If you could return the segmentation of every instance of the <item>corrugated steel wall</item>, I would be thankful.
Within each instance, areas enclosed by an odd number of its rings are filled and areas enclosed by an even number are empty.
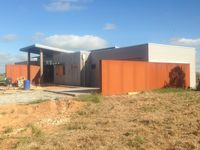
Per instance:
[[[11,78],[12,79],[12,83],[16,83],[18,78],[22,78],[23,77],[25,79],[27,79],[27,65],[19,65],[7,64],[6,67],[6,76],[7,78]],[[32,84],[37,84],[39,80],[39,75],[40,67],[38,66],[31,65],[30,68],[30,79]]]
[[[129,92],[143,91],[148,90],[165,87],[168,86],[173,86],[178,87],[176,86],[185,87],[189,87],[190,83],[190,77],[189,64],[162,63],[155,63],[140,61],[132,61],[110,60],[102,60],[100,65],[101,67],[101,89],[102,95],[107,96],[118,94],[121,94]]]

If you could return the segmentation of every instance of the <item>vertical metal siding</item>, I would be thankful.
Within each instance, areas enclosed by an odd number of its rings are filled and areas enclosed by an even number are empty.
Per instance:
[[[15,83],[16,83],[18,78],[22,78],[23,77],[25,79],[27,79],[27,65],[19,65],[7,64],[6,67],[6,76],[7,78],[11,78],[12,80],[13,85]],[[35,84],[38,82],[39,77],[38,74],[39,76],[40,67],[38,66],[31,65],[30,68],[30,74],[31,82]]]
[[[170,79],[169,75],[172,70],[177,67],[180,67],[183,72],[184,75],[185,73],[184,81],[185,79],[185,87],[189,87],[190,83],[190,71],[189,64],[185,64],[165,63],[156,63],[137,61],[131,61],[109,60],[102,60],[100,64],[101,69],[101,75],[100,73],[101,81],[101,89],[102,95],[107,96],[111,95],[127,93],[128,92],[143,91],[148,90],[165,87],[167,85],[169,85]]]

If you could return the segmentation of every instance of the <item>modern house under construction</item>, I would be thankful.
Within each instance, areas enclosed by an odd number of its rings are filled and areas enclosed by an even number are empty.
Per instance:
[[[101,70],[102,72],[101,63],[102,60],[139,61],[145,62],[164,63],[187,64],[189,65],[189,87],[196,88],[195,63],[195,48],[176,46],[157,44],[149,43],[133,46],[117,48],[119,47],[111,47],[103,49],[82,51],[70,51],[62,49],[36,44],[26,47],[20,49],[20,51],[27,53],[27,62],[26,66],[27,70],[22,73],[26,72],[28,79],[32,80],[32,83],[49,83],[70,85],[98,87],[102,86],[101,79]],[[38,72],[31,71],[31,66],[38,66]],[[8,77],[10,72],[11,66],[8,65],[6,70]],[[32,54],[34,54],[34,62],[33,59]]]

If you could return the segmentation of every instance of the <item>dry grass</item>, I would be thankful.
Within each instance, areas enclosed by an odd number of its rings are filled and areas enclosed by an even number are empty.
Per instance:
[[[54,132],[44,132],[40,129],[34,127],[28,126],[31,131],[30,135],[24,137],[22,133],[17,135],[19,140],[13,140],[13,145],[18,145],[13,148],[20,149],[66,149],[70,150],[83,149],[87,150],[102,149],[116,150],[135,149],[151,149],[184,150],[200,149],[200,93],[193,91],[180,91],[176,92],[169,90],[167,91],[156,91],[144,93],[132,96],[119,96],[107,97],[100,101],[102,103],[90,103],[84,108],[80,110],[72,117],[70,122],[59,126]],[[5,137],[0,140],[4,141]]]

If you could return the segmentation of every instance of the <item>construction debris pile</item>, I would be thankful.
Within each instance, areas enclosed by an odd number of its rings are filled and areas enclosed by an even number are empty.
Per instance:
[[[17,87],[22,88],[24,88],[24,79],[25,81],[24,77],[20,77],[22,78],[18,78],[17,81]]]

